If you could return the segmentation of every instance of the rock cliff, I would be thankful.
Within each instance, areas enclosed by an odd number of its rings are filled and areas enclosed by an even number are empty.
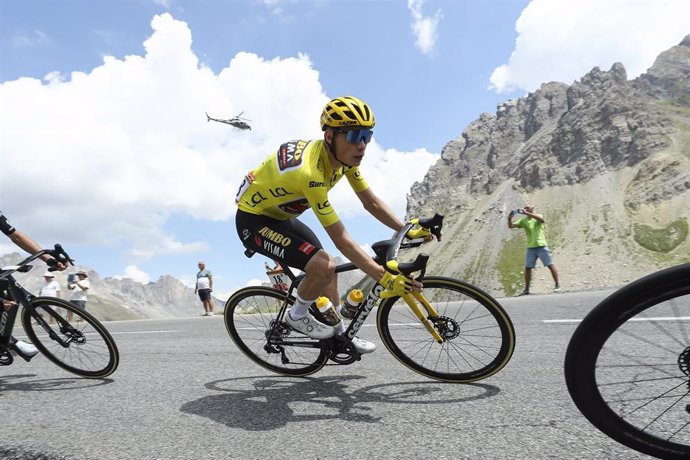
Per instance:
[[[447,216],[444,244],[422,248],[432,254],[431,272],[464,278],[498,295],[511,295],[521,289],[525,239],[521,229],[507,229],[507,213],[529,201],[536,203],[536,211],[546,216],[548,240],[565,288],[576,289],[616,286],[660,268],[690,261],[688,222],[690,215],[690,35],[678,45],[662,53],[646,73],[629,81],[624,67],[617,62],[608,72],[595,68],[572,85],[550,81],[525,97],[500,104],[494,114],[484,113],[444,148],[440,159],[420,182],[413,185],[408,198],[407,216],[430,215],[437,211]],[[552,279],[545,269],[536,273],[533,289],[549,291]]]

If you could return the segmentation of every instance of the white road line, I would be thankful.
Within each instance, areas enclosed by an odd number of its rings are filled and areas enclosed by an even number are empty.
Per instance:
[[[636,322],[662,321],[690,321],[690,317],[651,317],[647,318],[632,318],[627,321]],[[542,320],[543,323],[578,323],[583,320],[577,319],[556,319],[554,320]]]
[[[123,332],[125,331],[119,332],[112,332],[108,331],[113,335],[134,334],[140,334],[161,333],[168,333],[181,332],[177,330],[152,330],[150,331],[135,331]]]

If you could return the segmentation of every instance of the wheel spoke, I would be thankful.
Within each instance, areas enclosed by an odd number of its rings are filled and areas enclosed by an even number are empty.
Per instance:
[[[119,356],[114,340],[97,319],[68,302],[58,299],[39,297],[31,300],[36,312],[43,320],[41,325],[28,309],[23,312],[24,327],[30,339],[49,360],[68,371],[85,377],[100,378],[112,374],[118,366]],[[51,335],[55,336],[60,340],[54,340]],[[62,319],[59,323],[56,316]],[[71,322],[66,323],[69,318]]]
[[[379,331],[386,347],[403,363],[414,370],[430,377],[446,381],[469,382],[488,377],[502,368],[511,357],[514,345],[514,329],[507,315],[494,299],[477,289],[458,281],[441,278],[425,278],[423,294],[441,316],[433,321],[438,333],[446,339],[440,345],[411,311],[408,305],[401,299],[388,299],[379,306],[378,321]]]
[[[304,342],[313,340],[294,331],[283,322],[278,323],[278,318],[285,299],[285,293],[267,288],[257,287],[255,288],[246,288],[232,295],[226,304],[225,311],[226,328],[232,339],[241,351],[254,361],[266,368],[275,372],[290,375],[309,375],[325,365],[325,356],[320,348],[311,348],[290,345],[290,341]],[[279,323],[276,339],[269,342],[267,338],[273,326]]]

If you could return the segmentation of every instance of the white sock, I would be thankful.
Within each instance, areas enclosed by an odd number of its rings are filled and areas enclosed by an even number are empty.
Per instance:
[[[345,325],[343,320],[341,318],[341,321],[335,326],[336,332],[337,335],[341,335],[345,333],[346,329]]]
[[[289,313],[290,317],[295,320],[305,317],[309,314],[309,307],[315,300],[305,300],[301,298],[299,294],[296,295],[296,300],[292,307],[290,308]]]

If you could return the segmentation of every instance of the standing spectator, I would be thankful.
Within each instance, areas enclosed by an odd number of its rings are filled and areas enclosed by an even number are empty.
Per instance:
[[[50,272],[45,272],[43,276],[44,276],[44,285],[40,288],[39,296],[48,297],[54,297],[61,298],[61,288],[59,282],[54,279],[54,275]],[[55,322],[52,316],[48,315],[48,323],[52,324]]]
[[[41,288],[39,294],[40,296],[49,297],[61,297],[61,288],[59,282],[55,280],[55,276],[49,272],[47,272],[43,275],[44,279],[44,284]]]
[[[70,283],[68,283],[68,289],[74,291],[71,297],[70,302],[82,310],[86,310],[87,292],[90,287],[90,282],[87,280],[88,276],[83,270],[76,273],[77,279]],[[67,320],[72,321],[73,314],[69,311]]]
[[[556,292],[560,291],[559,279],[557,270],[552,261],[552,256],[547,244],[544,228],[545,221],[543,216],[534,212],[534,205],[528,202],[523,208],[516,211],[510,211],[508,218],[508,226],[510,229],[517,228],[523,228],[527,237],[527,247],[525,259],[525,288],[520,295],[526,295],[530,294],[530,286],[532,269],[536,267],[537,258],[541,260],[544,266],[548,267],[555,283],[554,290]],[[515,213],[522,214],[526,216],[513,223],[512,219]]]
[[[211,294],[213,286],[213,279],[211,271],[207,270],[204,262],[200,261],[198,264],[199,271],[196,276],[197,280],[196,281],[195,294],[198,294],[203,306],[204,310],[203,316],[214,316],[214,311],[213,300]]]

